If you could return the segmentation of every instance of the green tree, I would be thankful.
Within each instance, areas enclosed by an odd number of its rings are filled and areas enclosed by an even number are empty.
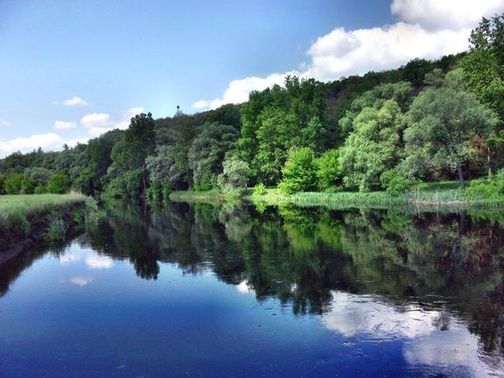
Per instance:
[[[399,106],[395,100],[386,100],[378,107],[364,107],[352,122],[353,130],[340,150],[340,163],[344,176],[344,185],[351,188],[357,188],[361,191],[373,190],[381,188],[381,175],[386,171],[396,166],[400,159],[402,151],[402,136],[404,125],[404,117]]]
[[[479,25],[471,32],[470,43],[470,51],[460,62],[465,82],[470,90],[477,94],[480,101],[488,106],[498,114],[500,118],[500,127],[503,123],[504,119],[504,15],[499,15],[489,19],[483,18]],[[504,142],[504,136],[496,129],[488,135],[485,141],[489,178],[492,176],[492,164],[494,159],[502,149]]]
[[[316,160],[318,183],[320,190],[326,190],[341,184],[341,169],[339,161],[339,149],[330,149],[324,153]]]
[[[308,147],[302,147],[304,148],[295,149],[290,152],[284,167],[282,170],[283,178],[279,186],[280,190],[288,194],[290,194],[302,191],[314,191],[317,187],[317,172],[316,163],[313,150]]]
[[[248,163],[240,159],[237,156],[233,155],[226,158],[223,163],[223,169],[222,173],[218,177],[217,181],[220,189],[225,192],[246,190],[248,182],[250,173],[250,169]]]
[[[52,175],[47,185],[47,189],[49,193],[63,194],[67,192],[69,190],[70,186],[70,182],[68,177],[65,173],[61,172]]]
[[[233,126],[223,125],[214,123],[202,125],[200,132],[193,141],[188,152],[189,166],[192,170],[194,186],[195,190],[209,190],[217,186],[217,177],[222,171],[222,163],[226,154],[234,145],[238,137],[238,132]]]
[[[114,185],[108,185],[107,190],[113,197],[118,193],[127,193],[128,197],[132,199],[136,199],[141,198],[147,187],[148,176],[145,164],[146,158],[153,152],[155,145],[155,135],[154,128],[155,124],[151,113],[146,114],[142,113],[132,118],[129,127],[124,133],[124,139],[113,146],[111,153],[112,163],[108,170],[108,181]],[[140,178],[141,186],[136,186],[136,178],[138,178],[138,172],[141,172]],[[119,191],[117,187],[122,184],[128,186]],[[133,189],[137,189],[139,191],[134,193]]]
[[[23,174],[19,173],[15,173],[8,175],[5,180],[4,186],[6,194],[17,194],[21,193],[23,177]]]
[[[440,88],[428,88],[421,92],[414,101],[408,114],[409,125],[404,134],[407,158],[403,164],[410,176],[422,176],[426,170],[432,170],[447,169],[458,174],[460,187],[464,186],[463,166],[474,153],[474,148],[470,142],[479,135],[488,135],[498,123],[495,113],[479,102],[475,95],[464,90],[451,87],[442,87]]]

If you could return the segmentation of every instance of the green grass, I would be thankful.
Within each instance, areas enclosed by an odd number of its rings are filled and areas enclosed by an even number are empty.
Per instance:
[[[80,194],[67,194],[63,195],[53,194],[42,194],[38,195],[32,194],[34,195],[0,195],[0,218],[7,218],[12,215],[22,213],[26,215],[49,209],[55,206],[73,204],[81,202],[89,202],[89,198]]]
[[[235,193],[223,193],[216,190],[210,191],[175,191],[169,194],[169,198],[171,201],[178,202],[191,202],[214,203],[212,204],[239,200],[240,196]]]
[[[261,202],[267,205],[295,204],[301,206],[323,206],[333,208],[366,207],[382,208],[397,207],[435,208],[458,209],[471,207],[492,208],[504,207],[504,198],[483,199],[471,200],[467,197],[465,189],[460,189],[458,181],[421,182],[414,186],[405,194],[393,196],[382,191],[372,192],[303,192],[290,195],[285,195],[276,188],[268,188],[264,194],[259,195],[250,190],[242,198],[256,202]],[[230,197],[217,191],[198,192],[190,191],[180,191],[171,193],[170,199],[176,202],[196,202],[219,203],[225,202],[231,199],[236,200],[236,196]],[[484,181],[487,179],[476,179],[475,181]],[[467,181],[466,187],[471,183]]]
[[[96,204],[94,200],[83,195],[77,194],[58,195],[54,194],[43,194],[39,195],[0,195],[0,236],[0,251],[14,247],[20,248],[34,242],[38,242],[45,239],[49,241],[62,240],[67,236],[67,231],[82,229],[87,216],[96,210]]]

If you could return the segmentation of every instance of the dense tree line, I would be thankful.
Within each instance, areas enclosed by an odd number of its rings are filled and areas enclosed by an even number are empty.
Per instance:
[[[150,113],[135,116],[127,130],[115,130],[72,148],[65,147],[62,152],[45,152],[38,150],[28,154],[14,153],[0,161],[0,193],[39,193],[55,190],[51,182],[59,180],[59,191],[70,188],[92,195],[102,194],[133,199],[145,197],[161,198],[173,190],[207,190],[238,191],[251,186],[278,186],[286,192],[325,190],[386,190],[392,193],[402,193],[418,180],[458,179],[461,187],[469,179],[487,174],[491,178],[494,171],[504,166],[500,153],[504,140],[502,125],[504,114],[504,16],[496,16],[491,19],[485,19],[471,32],[469,52],[432,61],[415,59],[399,69],[350,77],[328,83],[288,76],[283,86],[276,85],[263,91],[250,93],[249,101],[241,105],[225,105],[215,110],[186,116],[178,109],[174,117],[154,120]],[[499,181],[504,175],[495,175]]]

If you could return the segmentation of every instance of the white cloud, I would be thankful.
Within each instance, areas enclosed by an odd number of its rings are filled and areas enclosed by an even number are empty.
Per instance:
[[[113,261],[110,257],[106,256],[98,255],[93,255],[87,258],[86,259],[86,263],[89,268],[94,269],[109,269],[113,267]]]
[[[9,121],[2,119],[0,119],[0,127],[6,127],[10,125],[11,123]]]
[[[45,150],[57,150],[61,149],[64,143],[63,139],[59,135],[52,133],[40,134],[35,134],[28,137],[20,137],[7,140],[0,139],[0,156],[5,156],[11,153],[19,151],[24,152],[29,152],[40,147]]]
[[[56,121],[54,124],[53,128],[57,130],[59,130],[72,129],[76,127],[76,125],[74,122],[60,121]]]
[[[87,101],[78,96],[74,96],[71,98],[63,101],[62,104],[66,106],[86,106],[88,105]]]
[[[237,285],[235,286],[237,291],[242,294],[255,294],[255,291],[251,288],[246,280],[244,280]]]
[[[303,78],[311,77],[323,81],[336,80],[346,76],[396,68],[415,58],[435,59],[443,55],[461,52],[467,49],[470,30],[478,23],[482,16],[489,16],[495,13],[504,11],[504,0],[394,0],[391,5],[391,12],[399,18],[395,24],[371,28],[348,30],[337,27],[329,33],[318,38],[307,51],[309,62],[300,64],[301,70],[273,74],[266,77],[250,77],[231,81],[222,97],[211,100],[198,100],[192,106],[199,110],[216,108],[227,103],[239,103],[247,101],[249,92],[253,90],[262,90],[274,84],[282,84],[286,75],[295,74]]]
[[[284,73],[275,73],[263,78],[254,76],[236,80],[233,80],[225,91],[223,97],[210,100],[200,100],[194,103],[193,106],[198,109],[214,109],[219,107],[228,103],[241,103],[247,101],[250,92],[256,90],[261,91],[276,84],[283,85],[286,75],[302,75],[302,73],[297,71],[291,71]]]
[[[93,281],[93,278],[91,277],[77,276],[73,277],[68,281],[71,283],[78,286],[83,287],[89,284]]]
[[[203,100],[199,100],[194,103],[193,106],[196,109],[205,109],[209,107],[210,103],[209,101]]]
[[[349,31],[339,28],[320,38],[309,48],[308,54],[311,58],[311,63],[305,72],[305,76],[314,77],[321,81],[335,80],[345,76],[356,74],[363,74],[369,71],[379,71],[398,67],[417,57],[432,59],[447,54],[459,53],[467,48],[467,39],[470,29],[460,31],[444,30],[432,32],[425,30],[420,26],[401,22],[397,23],[386,27]]]
[[[336,332],[348,338],[355,337],[359,340],[402,341],[403,347],[403,356],[411,366],[422,366],[429,365],[434,367],[449,366],[456,368],[464,368],[472,372],[477,376],[486,376],[493,370],[502,372],[503,364],[503,359],[498,357],[488,365],[480,358],[481,352],[478,337],[470,332],[467,324],[443,310],[427,310],[411,303],[400,306],[391,305],[378,296],[349,294],[344,292],[332,291],[331,311],[322,315],[322,322],[328,329]]]
[[[436,0],[394,0],[391,6],[391,10],[394,15],[397,15],[400,20],[413,24],[417,24],[428,30],[440,30],[444,29],[461,30],[474,27],[480,20],[484,16],[491,16],[504,10],[504,2],[501,0]]]
[[[93,128],[108,127],[110,124],[110,115],[106,113],[90,113],[83,116],[80,121],[82,125],[86,128]]]
[[[95,137],[100,135],[108,131],[115,129],[125,129],[129,126],[131,118],[138,114],[142,113],[144,111],[144,107],[136,106],[130,108],[122,114],[120,118],[113,121],[108,113],[93,113],[87,114],[82,117],[80,122],[82,126],[88,130],[89,134]]]
[[[66,253],[66,254],[59,256],[59,261],[61,265],[66,265],[72,263],[78,262],[81,260],[81,256],[80,254],[70,253]]]

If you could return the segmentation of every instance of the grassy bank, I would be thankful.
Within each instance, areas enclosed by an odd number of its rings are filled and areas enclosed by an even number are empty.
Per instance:
[[[240,199],[240,195],[232,194],[222,193],[213,189],[212,191],[175,191],[171,193],[169,197],[171,201],[178,202],[187,202],[219,204],[224,202],[235,201]]]
[[[382,191],[374,192],[302,192],[291,195],[287,195],[275,188],[266,189],[265,193],[259,195],[250,190],[242,198],[269,205],[294,204],[300,206],[323,206],[331,208],[367,207],[380,208],[396,207],[449,208],[480,207],[493,208],[504,207],[504,199],[468,199],[465,189],[459,189],[457,181],[438,181],[440,182],[422,183],[418,184],[405,194],[394,196]],[[212,192],[173,192],[169,198],[176,202],[204,202],[215,203],[227,201],[227,196],[212,190]]]
[[[96,206],[93,200],[85,196],[78,194],[59,195],[53,194],[43,194],[41,195],[4,195],[0,196],[0,241],[0,251],[13,248],[20,248],[34,242],[47,241],[63,239],[70,233],[84,226],[86,214]]]

